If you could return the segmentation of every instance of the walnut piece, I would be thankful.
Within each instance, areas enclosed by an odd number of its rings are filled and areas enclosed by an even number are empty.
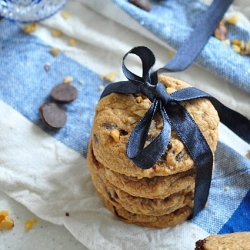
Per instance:
[[[113,138],[115,142],[119,142],[120,140],[120,133],[118,129],[112,129],[110,132],[111,137]]]
[[[0,230],[9,230],[13,228],[14,226],[14,221],[10,216],[9,218],[9,214],[7,210],[2,210],[4,211],[0,211]]]

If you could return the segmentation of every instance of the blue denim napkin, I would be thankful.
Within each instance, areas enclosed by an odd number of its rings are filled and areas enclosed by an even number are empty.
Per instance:
[[[197,23],[208,7],[198,0],[189,0],[185,1],[181,0],[151,0],[152,8],[149,12],[143,10],[128,2],[128,0],[113,0],[118,6],[126,12],[144,27],[176,50],[178,50],[188,37],[191,30],[193,30]],[[231,47],[222,44],[220,40],[212,36],[211,38],[198,57],[195,62],[204,68],[210,71],[216,75],[230,82],[234,85],[245,91],[250,92],[250,60],[249,56],[237,54]],[[228,33],[228,38],[231,40],[238,39],[246,42],[250,40],[250,31],[233,24],[227,25]]]

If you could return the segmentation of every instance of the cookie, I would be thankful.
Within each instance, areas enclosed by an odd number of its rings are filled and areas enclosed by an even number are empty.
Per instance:
[[[105,199],[105,197],[102,197],[103,200],[106,206],[113,214],[115,216],[120,220],[124,222],[129,224],[133,223],[138,225],[141,226],[153,228],[162,228],[174,226],[181,223],[189,218],[192,213],[192,209],[188,206],[186,206],[175,211],[169,214],[164,215],[160,216],[156,216],[137,214],[131,213],[126,210],[121,206],[117,204],[115,207],[110,201]],[[102,196],[101,194],[98,195]]]
[[[115,172],[129,176],[140,178],[144,177],[165,176],[187,171],[194,168],[194,163],[186,148],[176,133],[172,129],[170,143],[165,150],[165,152],[152,168],[144,170],[136,167],[126,154],[126,148],[131,132],[134,128],[140,119],[150,106],[151,104],[149,100],[143,96],[124,95],[113,93],[100,100],[96,107],[96,113],[94,119],[91,136],[93,143],[93,150],[97,161]],[[219,120],[217,112],[209,100],[203,98],[182,102],[182,104],[187,110],[193,118],[207,141],[213,153],[216,148],[218,136],[218,126]],[[163,75],[159,77],[159,82],[163,83],[170,91],[177,90],[184,87],[190,86],[182,81]],[[150,142],[160,133],[162,126],[162,119],[156,115],[151,124],[146,143]]]
[[[87,159],[88,159],[88,165],[97,168],[105,177],[111,184],[129,194],[135,196],[152,199],[155,198],[164,198],[170,195],[180,191],[193,185],[195,181],[195,173],[194,169],[167,176],[156,176],[150,178],[146,177],[138,179],[139,178],[124,175],[111,170],[107,167],[98,162],[94,156],[94,153],[91,147],[92,143],[90,142]]]
[[[194,184],[187,188],[162,199],[153,199],[143,198],[131,195],[114,186],[110,183],[108,181],[102,173],[102,172],[93,167],[89,167],[93,183],[97,191],[103,195],[101,196],[106,198],[105,199],[110,201],[113,206],[120,205],[129,212],[139,214],[158,216],[171,213],[178,209],[188,205],[191,207],[193,206],[193,195]]]
[[[196,244],[195,250],[242,250],[246,250],[250,249],[250,240],[249,242],[250,236],[250,232],[235,232],[237,233],[215,235],[211,235],[206,238],[202,240],[197,241]]]

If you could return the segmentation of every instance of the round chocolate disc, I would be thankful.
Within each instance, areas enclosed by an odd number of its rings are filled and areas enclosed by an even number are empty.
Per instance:
[[[151,9],[151,4],[149,0],[129,0],[129,2],[142,9],[146,11],[150,11]]]
[[[62,83],[57,85],[51,90],[50,94],[51,96],[55,101],[67,103],[72,101],[76,98],[78,93],[77,94],[77,89],[73,86],[69,84]]]
[[[65,110],[61,108],[57,105],[54,103],[49,103],[42,105],[39,109],[43,120],[45,124],[51,128],[59,129],[65,125],[67,118]]]

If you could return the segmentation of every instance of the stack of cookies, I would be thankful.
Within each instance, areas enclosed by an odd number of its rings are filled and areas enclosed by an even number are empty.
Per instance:
[[[126,156],[126,148],[131,132],[152,103],[145,96],[139,95],[124,95],[113,93],[101,99],[97,105],[89,144],[88,157],[87,156],[89,170],[93,183],[99,195],[103,200],[107,208],[119,219],[127,223],[134,223],[142,226],[160,228],[173,226],[182,222],[188,219],[192,213],[193,209],[195,178],[195,166],[192,159],[184,145],[175,132],[172,129],[170,142],[161,157],[152,168],[144,170],[134,165],[132,161]],[[191,115],[203,134],[214,154],[218,138],[218,127],[219,119],[216,111],[208,99],[196,99],[181,103]],[[187,83],[167,76],[161,75],[158,80],[165,85],[167,93],[189,86]],[[161,117],[157,115],[152,120],[145,145],[146,146],[160,133],[163,125]]]

